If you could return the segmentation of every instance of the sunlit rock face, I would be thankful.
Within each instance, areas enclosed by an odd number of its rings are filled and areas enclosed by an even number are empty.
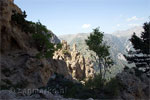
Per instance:
[[[55,54],[53,58],[56,59],[64,60],[66,62],[68,70],[69,70],[70,75],[72,75],[74,79],[80,80],[91,77],[94,77],[95,72],[94,71],[93,65],[88,59],[84,58],[84,56],[79,52],[78,52],[76,48],[77,46],[75,43],[71,49],[70,47],[64,39],[62,42],[62,49],[55,52]]]

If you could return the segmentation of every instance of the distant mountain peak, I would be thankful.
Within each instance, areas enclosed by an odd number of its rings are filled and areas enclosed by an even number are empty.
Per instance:
[[[118,37],[131,37],[131,35],[135,32],[139,37],[142,31],[143,31],[143,27],[141,26],[136,26],[129,29],[125,30],[119,30],[112,33],[114,35]]]

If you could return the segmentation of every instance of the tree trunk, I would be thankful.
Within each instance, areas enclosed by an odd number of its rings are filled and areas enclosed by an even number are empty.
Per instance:
[[[99,65],[100,71],[100,75],[102,78],[102,66],[100,58],[99,61]]]

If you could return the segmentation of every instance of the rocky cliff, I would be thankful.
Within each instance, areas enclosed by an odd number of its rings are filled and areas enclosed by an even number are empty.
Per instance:
[[[72,79],[72,76],[70,76],[68,69],[66,65],[65,61],[61,60],[45,59],[46,58],[41,59],[37,59],[35,56],[38,52],[37,48],[34,45],[31,33],[27,33],[23,32],[19,26],[12,22],[11,17],[14,11],[21,14],[22,13],[21,9],[16,6],[13,2],[13,0],[0,0],[0,29],[1,45],[0,50],[1,48],[0,55],[1,77],[1,88],[3,88],[8,89],[12,87],[17,88],[17,87],[22,88],[37,88],[43,86],[47,84],[48,80],[53,73],[58,73],[63,75],[67,78]],[[56,43],[60,42],[58,38],[50,31],[48,32],[53,35],[52,36],[51,42]]]
[[[4,52],[10,51],[15,49],[19,49],[27,51],[31,50],[33,46],[32,45],[32,39],[31,35],[33,34],[23,32],[19,26],[18,26],[14,23],[13,23],[11,19],[12,15],[14,12],[22,14],[22,12],[20,8],[16,6],[13,2],[13,0],[1,0],[0,3],[0,21],[1,43],[1,51]],[[47,32],[52,35],[52,38],[49,40],[54,43],[59,43],[60,41],[55,34],[54,35],[52,31]]]
[[[87,77],[93,77],[94,70],[93,69],[91,64],[86,64],[87,60],[77,51],[76,50],[70,51],[68,46],[65,41],[64,43],[63,41],[63,49],[59,51],[56,52],[54,58],[56,59],[48,59],[44,58],[40,59],[36,58],[36,54],[39,52],[35,46],[34,41],[33,43],[32,33],[22,31],[20,27],[12,21],[12,16],[14,11],[18,13],[23,14],[22,13],[21,9],[14,4],[13,0],[1,0],[0,3],[0,23],[1,49],[0,53],[1,79],[1,88],[3,89],[18,88],[38,88],[46,85],[49,79],[54,73],[58,73],[64,75],[66,79],[67,78],[71,80],[74,78],[75,79],[79,80],[83,79]],[[59,43],[60,41],[55,34],[54,35],[51,31],[47,32],[52,35],[51,39],[49,40],[53,43]],[[66,49],[67,50],[69,50],[67,55]]]

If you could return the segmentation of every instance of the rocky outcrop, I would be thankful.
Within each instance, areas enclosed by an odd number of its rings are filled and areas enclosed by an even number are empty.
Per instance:
[[[129,69],[127,70],[126,70],[119,74],[117,74],[117,78],[119,82],[120,88],[121,86],[120,91],[120,98],[124,100],[148,100],[150,97],[149,92],[150,94],[150,78],[145,74],[144,74],[139,77],[138,78],[135,74],[135,71],[133,69]]]
[[[53,36],[50,38],[51,43],[56,43],[54,44],[60,43],[60,41],[56,35],[51,31],[49,29],[49,32],[47,32]]]
[[[16,49],[20,49],[26,51],[32,50],[34,46],[32,44],[32,34],[23,32],[20,27],[14,24],[11,19],[12,15],[14,11],[17,13],[23,14],[22,13],[21,9],[14,4],[13,0],[0,0],[0,30],[1,42],[1,46],[0,51],[4,53],[4,52],[11,51]],[[53,43],[60,43],[60,41],[55,34],[54,35],[52,31],[47,32],[52,35],[51,39],[49,40]]]
[[[1,88],[5,89],[6,88],[10,89],[11,88],[36,88],[44,86],[46,86],[47,83],[51,75],[52,75],[55,73],[59,73],[63,75],[67,78],[71,79],[71,76],[69,75],[67,67],[65,62],[61,60],[56,60],[48,59],[50,60],[42,59],[37,59],[34,54],[36,53],[30,52],[16,51],[5,54],[2,54],[1,57],[0,61],[1,71]]]
[[[68,69],[66,64],[63,60],[43,59],[45,58],[41,59],[36,58],[36,55],[38,52],[37,48],[33,45],[35,45],[33,41],[32,34],[23,32],[19,26],[13,23],[11,19],[14,10],[15,11],[20,14],[22,13],[21,9],[16,6],[13,2],[13,0],[0,0],[0,35],[1,39],[0,46],[1,51],[0,52],[0,63],[1,77],[0,75],[1,83],[1,88],[5,89],[16,88],[38,88],[46,85],[50,77],[53,73],[59,73],[63,75],[67,78],[72,79],[70,74],[68,73]],[[58,43],[60,42],[56,36],[50,31],[48,32],[52,34],[52,38],[50,41],[54,43]]]
[[[1,38],[1,50],[2,52],[6,52],[6,51],[10,50],[10,51],[14,49],[18,49],[18,48],[20,49],[27,50],[27,45],[30,45],[25,41],[29,41],[30,38],[27,36],[28,35],[22,32],[21,31],[18,27],[14,27],[13,23],[11,23],[12,10],[13,11],[17,11],[18,13],[22,13],[20,8],[19,8],[14,4],[12,0],[1,0],[0,3],[0,30],[1,34],[0,32]]]
[[[3,89],[18,88],[38,88],[46,85],[49,79],[54,73],[58,73],[64,75],[66,79],[71,79],[72,81],[72,77],[73,77],[78,80],[85,79],[83,78],[89,77],[93,77],[94,70],[91,64],[76,50],[76,45],[74,45],[73,50],[72,52],[67,44],[67,42],[63,41],[63,49],[56,52],[54,58],[56,59],[39,59],[35,57],[38,52],[37,48],[34,45],[32,34],[23,32],[20,27],[15,24],[11,21],[11,17],[14,11],[21,14],[22,13],[21,9],[16,6],[13,1],[14,0],[1,0],[0,3],[0,24],[1,48],[0,55],[1,55],[0,59],[1,73],[1,86]],[[49,32],[52,36],[53,37],[49,40],[53,43],[59,43],[60,41],[50,30]]]
[[[76,44],[74,44],[72,50],[71,49],[69,45],[68,45],[66,41],[63,40],[62,43],[62,49],[57,51],[56,53],[55,51],[55,54],[53,58],[55,59],[64,60],[66,62],[68,70],[69,70],[69,72],[73,77],[74,78],[78,80],[80,80],[91,77],[94,77],[95,72],[94,71],[93,65],[92,64],[89,60],[84,58],[84,56],[77,51],[76,46],[77,48]]]

